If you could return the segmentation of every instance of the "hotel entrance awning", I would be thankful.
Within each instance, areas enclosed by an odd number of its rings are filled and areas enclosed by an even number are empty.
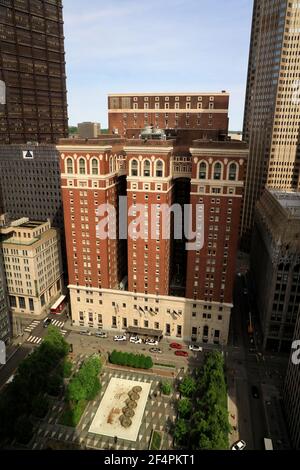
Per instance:
[[[127,329],[127,333],[136,335],[141,336],[151,337],[160,339],[163,335],[163,333],[161,330],[157,330],[145,328],[141,328],[132,326],[128,328]]]

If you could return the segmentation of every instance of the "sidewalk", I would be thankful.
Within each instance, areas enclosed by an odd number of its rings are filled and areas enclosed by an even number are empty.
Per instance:
[[[238,422],[238,410],[236,405],[237,401],[236,385],[234,377],[228,377],[228,406],[229,418],[229,422],[232,427],[232,431],[229,435],[229,441],[230,447],[236,442],[240,439],[239,433]]]

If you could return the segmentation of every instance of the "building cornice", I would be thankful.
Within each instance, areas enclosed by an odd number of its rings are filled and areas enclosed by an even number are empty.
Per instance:
[[[127,153],[136,153],[141,154],[145,153],[154,154],[158,153],[161,154],[167,154],[173,151],[175,149],[172,147],[149,147],[145,146],[132,146],[124,147],[124,151]]]
[[[187,93],[182,92],[160,93],[155,93],[151,92],[149,93],[143,92],[145,93],[112,93],[108,94],[108,97],[139,97],[137,96],[143,97],[152,96],[162,97],[166,97],[187,96],[185,97],[194,96],[229,96],[231,95],[227,92],[190,92],[192,93],[186,92]]]

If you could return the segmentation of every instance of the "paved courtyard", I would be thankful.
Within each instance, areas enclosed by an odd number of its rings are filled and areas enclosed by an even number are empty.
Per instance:
[[[104,368],[100,378],[102,384],[102,388],[101,392],[95,401],[89,403],[76,429],[63,426],[59,424],[59,420],[64,407],[64,400],[54,400],[51,412],[45,421],[41,421],[38,427],[37,435],[32,448],[36,450],[46,448],[50,440],[55,441],[59,441],[68,445],[73,445],[89,449],[109,449],[113,448],[117,450],[145,450],[149,448],[151,434],[153,429],[164,432],[162,447],[163,451],[172,449],[173,440],[169,432],[170,425],[176,421],[176,413],[174,404],[177,398],[175,392],[169,397],[162,396],[160,393],[160,383],[164,378],[147,374],[139,371],[131,371],[115,370],[108,368]],[[113,378],[148,384],[150,389],[140,427],[138,431],[135,443],[125,438],[118,438],[116,443],[114,437],[93,434],[89,432],[92,423],[95,417],[109,384]],[[80,366],[87,356],[81,355],[76,359],[76,370],[79,370]]]
[[[88,433],[96,435],[102,435],[124,439],[135,442],[137,439],[149,394],[151,387],[151,383],[128,380],[121,378],[113,377],[110,381],[90,428]],[[125,401],[129,399],[129,394],[133,388],[139,386],[141,390],[136,396],[140,398],[135,402],[136,408],[131,412],[135,415],[129,420],[133,423],[126,428],[121,425],[120,418],[123,414],[122,409],[126,408]]]

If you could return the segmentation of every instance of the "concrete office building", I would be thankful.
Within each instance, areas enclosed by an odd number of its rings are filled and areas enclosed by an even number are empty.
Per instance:
[[[108,98],[109,126],[110,133],[116,133],[123,137],[129,129],[143,129],[147,126],[151,125],[163,129],[217,129],[226,135],[228,131],[228,118],[229,94],[224,91],[220,93],[156,93],[116,94],[110,94]]]
[[[59,155],[54,145],[24,145],[4,145],[0,146],[0,185],[2,189],[2,202],[4,212],[9,214],[11,219],[17,219],[25,216],[34,220],[46,221],[50,219],[53,226],[63,230],[64,226],[61,194],[60,185],[60,178]]]
[[[245,246],[249,246],[254,219],[254,215],[256,204],[266,186],[276,189],[291,190],[300,189],[299,171],[300,165],[299,133],[300,127],[300,2],[288,0],[255,0],[254,5],[250,51],[244,125],[244,140],[249,143],[249,156],[242,226],[243,241]]]
[[[60,138],[68,135],[65,63],[62,9],[62,0],[20,0],[1,2],[0,7],[0,123],[0,144],[35,142],[54,143]]]
[[[259,310],[262,329],[264,337],[263,344],[267,350],[282,351],[289,351],[294,334],[296,322],[300,315],[300,192],[295,192],[266,189],[257,207],[251,253],[251,269],[256,289],[256,297]]]
[[[10,304],[13,316],[17,315],[22,317],[31,315],[38,316],[48,313],[49,309],[54,302],[61,294],[63,290],[63,271],[60,248],[60,238],[58,230],[51,227],[50,221],[44,222],[36,222],[25,218],[20,220],[9,223],[0,229],[1,243],[6,278]]]
[[[101,128],[100,123],[90,122],[84,122],[78,124],[78,137],[84,139],[90,139],[97,138],[101,133]]]

